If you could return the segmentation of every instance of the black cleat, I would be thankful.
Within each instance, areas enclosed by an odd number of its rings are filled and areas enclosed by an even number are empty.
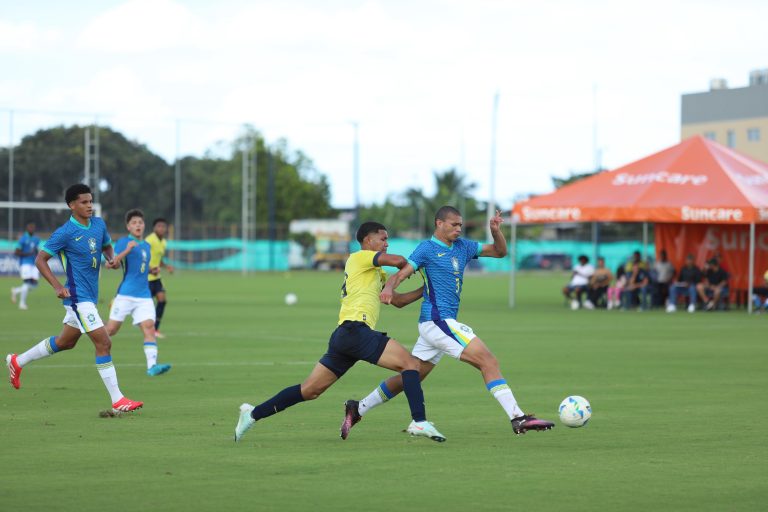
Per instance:
[[[345,417],[341,425],[340,436],[343,440],[346,440],[352,427],[360,421],[361,421],[362,417],[358,412],[359,402],[354,400],[348,400],[344,403],[345,409]]]
[[[554,427],[554,423],[536,418],[533,414],[525,415],[512,419],[511,422],[513,430],[516,435],[520,435],[524,434],[529,430],[536,430],[538,431],[549,430]]]

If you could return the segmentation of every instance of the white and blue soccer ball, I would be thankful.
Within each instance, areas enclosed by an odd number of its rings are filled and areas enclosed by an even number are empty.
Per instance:
[[[559,407],[558,412],[560,420],[566,426],[573,428],[581,427],[587,424],[592,414],[591,406],[588,400],[581,396],[573,395],[566,398],[562,401]]]
[[[298,302],[298,298],[296,294],[294,293],[290,293],[286,294],[284,299],[286,305],[290,306],[294,305]]]

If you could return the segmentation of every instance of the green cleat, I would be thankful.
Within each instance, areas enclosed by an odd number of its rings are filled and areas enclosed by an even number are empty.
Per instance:
[[[255,422],[251,415],[251,413],[255,406],[244,402],[240,407],[239,419],[235,429],[235,434],[234,438],[235,442],[238,442],[248,430],[252,427]]]
[[[413,436],[427,437],[437,442],[445,442],[446,438],[435,428],[432,422],[424,421],[420,422],[412,421],[405,431]]]

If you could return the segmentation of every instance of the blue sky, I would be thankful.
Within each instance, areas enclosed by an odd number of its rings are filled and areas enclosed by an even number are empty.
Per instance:
[[[593,130],[597,119],[597,140],[605,167],[617,167],[679,141],[680,94],[707,90],[710,78],[725,77],[733,88],[747,85],[749,71],[768,66],[768,41],[764,38],[768,3],[753,1],[540,2],[489,0],[457,1],[216,1],[149,0],[54,2],[4,2],[0,3],[0,110],[0,145],[9,143],[9,109],[14,109],[13,139],[51,125],[93,122],[95,117],[172,161],[176,153],[176,119],[181,119],[180,153],[197,155],[235,136],[241,123],[251,123],[271,141],[283,138],[313,159],[318,170],[331,178],[333,205],[352,206],[353,120],[360,124],[361,199],[369,204],[416,185],[431,191],[432,171],[456,166],[478,185],[478,197],[490,197],[491,119],[494,93],[499,92],[496,181],[493,196],[506,208],[520,195],[551,190],[551,178],[594,167]],[[71,113],[36,114],[27,111]]]

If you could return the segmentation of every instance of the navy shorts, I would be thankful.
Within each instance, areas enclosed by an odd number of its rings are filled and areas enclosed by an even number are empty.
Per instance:
[[[155,297],[158,293],[165,292],[161,279],[157,279],[159,280],[149,281],[149,287],[151,294],[152,297]]]
[[[322,357],[319,362],[329,369],[339,378],[358,361],[363,360],[375,365],[381,357],[390,338],[384,333],[373,330],[365,322],[353,321],[346,321],[338,326],[331,336],[328,345],[328,351]]]

